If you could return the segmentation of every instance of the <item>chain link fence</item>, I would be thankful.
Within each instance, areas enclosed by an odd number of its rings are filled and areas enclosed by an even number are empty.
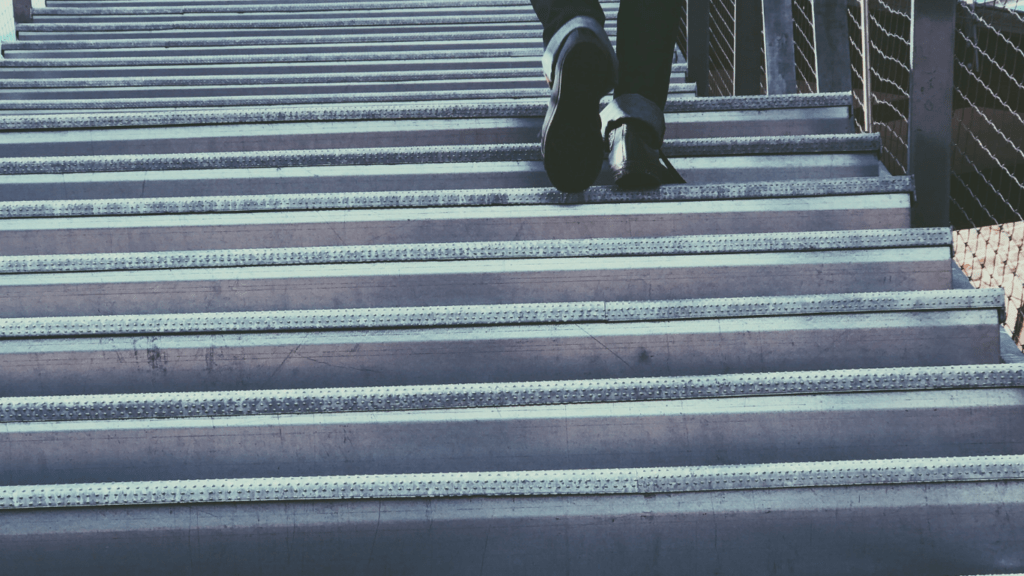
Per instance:
[[[1016,343],[1021,347],[1024,318],[1024,272],[1021,268],[1021,254],[1024,247],[1024,225],[1021,208],[1024,201],[1024,47],[1024,0],[1000,0],[985,2],[959,2],[954,51],[954,104],[952,150],[951,213],[956,261],[976,286],[1001,286],[1007,293],[1007,325]]]
[[[1007,297],[1007,326],[1017,344],[1021,347],[1024,318],[1024,271],[1020,267],[1024,236],[1021,209],[1024,174],[1024,125],[1022,118],[1024,75],[1024,0],[1003,0],[979,2],[959,1],[957,11],[954,53],[954,97],[951,188],[951,219],[954,230],[954,259],[976,287],[1003,287]],[[892,174],[900,175],[908,173],[908,121],[911,57],[909,0],[853,0],[848,2],[856,124],[863,131],[878,132],[882,139],[881,161]]]
[[[952,141],[951,218],[954,231],[955,260],[976,287],[1003,287],[1007,296],[1007,327],[1020,347],[1024,338],[1024,271],[1020,266],[1024,242],[1024,111],[1024,0],[958,1],[955,37],[953,135]],[[860,131],[880,133],[882,141],[881,161],[892,175],[907,174],[908,160],[911,48],[910,0],[847,0],[855,124]],[[735,20],[737,0],[710,0],[709,95],[734,95]],[[792,0],[797,86],[799,92],[817,92],[813,0]],[[685,50],[685,1],[680,46]]]

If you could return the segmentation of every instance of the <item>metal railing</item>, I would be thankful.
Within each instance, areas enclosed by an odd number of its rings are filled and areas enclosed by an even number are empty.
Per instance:
[[[1024,0],[951,1],[918,0],[916,9],[912,0],[838,0],[791,0],[796,92],[853,90],[855,124],[860,131],[880,133],[882,142],[881,161],[893,175],[917,174],[918,192],[914,208],[915,225],[953,225],[955,260],[976,287],[1002,287],[1007,294],[1007,327],[1019,347],[1024,339],[1024,269],[1020,268],[1024,234]],[[702,95],[735,95],[737,83],[738,9],[752,9],[751,0],[686,0],[683,22],[692,8],[708,13],[706,87]],[[832,8],[846,12],[845,34],[849,39],[849,55],[827,54],[823,19],[816,15]],[[930,89],[932,79],[921,71],[942,68],[952,62],[952,71],[941,72],[938,85],[952,86],[952,94]],[[700,39],[691,27],[680,35],[680,48],[699,46]],[[933,109],[951,111],[951,137]],[[761,49],[761,94],[765,94],[765,55]],[[786,5],[775,1],[753,7]],[[848,66],[849,75],[845,76],[838,70]],[[690,62],[700,76],[702,67]],[[921,36],[915,47],[914,31]],[[920,13],[919,22],[914,21],[915,10]]]

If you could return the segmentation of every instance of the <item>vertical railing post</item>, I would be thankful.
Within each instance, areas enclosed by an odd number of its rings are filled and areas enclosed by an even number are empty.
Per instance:
[[[797,92],[796,81],[795,47],[793,33],[793,25],[792,0],[763,0],[763,10],[766,84],[767,94],[792,94]]]
[[[852,92],[851,60],[847,12],[847,4],[845,0],[814,0],[813,7],[817,81],[817,91],[822,93],[829,92]]]
[[[710,39],[709,0],[687,0],[686,20],[687,28],[686,32],[687,48],[687,81],[696,84],[697,96],[707,96],[709,84],[709,55]]]
[[[953,101],[954,36],[957,0],[911,0],[911,64],[909,130],[909,172],[914,175],[916,183],[916,196],[911,215],[912,225],[916,227],[946,227],[950,225],[949,204],[950,200],[951,148]]]
[[[33,7],[32,0],[13,0],[14,20],[19,23],[32,22],[32,17]]]
[[[14,5],[12,0],[0,0],[0,58],[2,58],[3,43],[15,40],[15,34]]]
[[[869,133],[873,131],[873,122],[872,83],[870,57],[871,52],[870,33],[870,0],[860,0],[861,4],[861,35],[862,55],[861,68],[862,66],[863,89],[864,131]]]
[[[733,94],[737,96],[748,95],[757,95],[761,93],[760,83],[762,71],[761,64],[761,47],[760,40],[763,22],[761,13],[762,7],[761,0],[735,0],[734,35],[733,82]]]

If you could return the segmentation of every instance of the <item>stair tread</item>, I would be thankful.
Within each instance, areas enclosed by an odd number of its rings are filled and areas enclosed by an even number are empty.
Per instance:
[[[0,202],[0,219],[177,214],[217,214],[327,210],[418,208],[437,208],[550,205],[555,206],[586,204],[740,200],[745,199],[802,198],[872,194],[896,194],[913,192],[913,181],[910,177],[881,177],[701,185],[666,185],[650,191],[623,191],[611,186],[592,187],[581,194],[566,194],[551,188],[527,188],[390,192],[342,192],[327,194],[296,193],[279,195],[104,199],[84,200],[31,200]]]

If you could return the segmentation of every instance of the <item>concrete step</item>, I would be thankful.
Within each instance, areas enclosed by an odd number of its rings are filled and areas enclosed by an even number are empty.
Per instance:
[[[19,39],[4,43],[4,51],[63,50],[94,50],[140,48],[157,48],[165,46],[169,48],[231,46],[243,46],[254,47],[296,44],[351,43],[364,49],[371,49],[375,43],[394,42],[403,38],[392,33],[362,34],[328,34],[324,35],[304,34],[279,35],[275,32],[267,32],[257,35],[239,33],[240,29],[221,36],[173,37],[163,37],[158,34],[148,34],[138,38],[106,39],[80,39],[77,33],[74,38],[60,38],[48,40],[29,40]],[[494,41],[497,35],[488,31],[457,31],[424,33],[416,37],[425,43],[442,42]],[[537,30],[524,28],[517,30],[506,30],[500,33],[500,38],[509,41],[537,40]],[[608,29],[614,29],[614,23],[609,23]]]
[[[538,206],[559,205],[568,207],[614,203],[660,202],[814,198],[834,196],[910,194],[914,191],[912,177],[889,177],[763,182],[714,185],[667,185],[651,190],[628,191],[613,187],[594,186],[579,194],[566,194],[553,189],[512,189],[448,191],[444,190],[396,193],[386,192],[344,192],[329,194],[298,193],[281,195],[76,200],[53,200],[0,202],[0,218],[7,219],[68,217],[73,216],[141,216],[171,214],[215,214],[276,212],[282,214],[295,211],[365,209],[490,207],[499,206]]]
[[[0,480],[4,485],[258,477],[289,475],[381,474],[681,466],[878,458],[938,457],[1018,454],[1024,447],[1024,368],[997,364],[962,367],[916,368],[600,380],[395,387],[10,398],[0,400],[0,447],[7,456],[0,464]]]
[[[442,101],[462,100],[466,101],[508,99],[546,101],[551,95],[543,80],[504,78],[494,80],[460,83],[454,90],[450,82],[414,82],[386,85],[367,83],[327,83],[321,84],[301,83],[290,85],[259,85],[252,89],[170,89],[176,96],[154,98],[155,93],[168,93],[167,89],[150,89],[134,90],[133,97],[115,98],[86,98],[91,95],[102,95],[103,90],[67,91],[63,94],[46,91],[29,93],[30,99],[0,100],[0,109],[6,114],[25,111],[51,111],[62,112],[74,110],[84,113],[100,110],[119,110],[138,111],[148,109],[219,107],[273,107],[306,106],[313,104],[382,104],[399,102]],[[670,95],[694,97],[696,86],[691,83],[675,83],[670,85]],[[216,93],[243,93],[235,96],[187,96],[191,93],[204,90]],[[73,95],[77,98],[48,98],[48,96]]]
[[[438,309],[319,310],[232,315],[4,319],[10,337],[0,349],[0,396],[28,396],[415,385],[570,379],[641,377],[778,371],[987,364],[1000,363],[998,318],[1003,306],[1002,291],[954,290],[659,302],[595,302],[487,307],[448,306]]]
[[[289,193],[299,189],[311,193],[415,190],[547,187],[551,185],[541,162],[539,144],[502,144],[496,145],[437,146],[386,148],[99,156],[38,157],[0,160],[0,201],[103,198],[120,198]],[[876,154],[880,141],[877,134],[798,136],[668,140],[662,148],[688,183],[697,184],[773,180],[878,177],[879,165]],[[611,184],[611,172],[606,167],[595,184]]]
[[[84,76],[54,77],[51,70],[38,78],[0,78],[0,88],[11,91],[38,91],[73,88],[95,89],[100,88],[185,87],[222,86],[247,86],[253,88],[267,84],[355,84],[362,83],[447,82],[454,86],[466,81],[522,79],[535,78],[542,75],[535,64],[517,68],[501,67],[492,69],[416,70],[392,72],[345,72],[318,74],[285,73],[277,74],[236,74],[214,75],[193,74],[178,76],[135,76],[130,74],[131,69],[127,67],[125,76]],[[675,64],[672,75],[685,74],[686,66]]]
[[[172,3],[163,6],[137,3],[122,5],[87,4],[68,6],[50,6],[33,9],[33,17],[53,21],[62,18],[66,21],[79,16],[170,16],[185,17],[203,14],[253,15],[263,13],[328,12],[340,12],[355,16],[375,16],[390,15],[403,16],[441,14],[447,15],[532,12],[532,7],[520,0],[506,0],[498,2],[477,2],[443,0],[436,2],[413,1],[409,2],[329,2],[240,3],[232,2],[221,4],[208,2]],[[600,3],[602,8],[613,13],[617,12],[618,3],[605,1]]]
[[[543,45],[539,36],[529,38],[464,40],[460,41],[415,41],[364,43],[342,42],[290,43],[286,44],[168,47],[131,46],[120,48],[92,48],[8,50],[5,42],[4,57],[12,59],[91,59],[108,58],[121,59],[134,56],[172,58],[248,56],[253,60],[258,61],[269,55],[275,61],[287,54],[335,54],[354,59],[356,54],[368,53],[373,57],[385,53],[425,52],[429,51],[446,50],[454,54],[475,52],[514,51],[509,53],[541,56]]]
[[[486,98],[494,100],[524,99],[547,100],[550,93],[543,77],[534,70],[524,74],[511,74],[497,70],[483,70],[477,78],[474,70],[437,75],[448,77],[397,81],[392,76],[406,77],[406,73],[364,74],[332,73],[273,76],[273,81],[264,82],[268,75],[222,76],[202,77],[193,84],[172,79],[173,85],[162,86],[162,77],[110,78],[115,81],[139,86],[73,86],[83,80],[76,78],[59,78],[54,81],[69,86],[5,90],[0,99],[0,109],[61,109],[61,103],[66,109],[113,108],[151,108],[158,107],[193,108],[197,106],[237,106],[241,104],[268,106],[303,102],[303,96],[314,98],[310,102],[379,102],[419,100],[433,102],[454,98]],[[673,75],[670,96],[690,98],[694,96],[695,86],[686,82],[682,73]],[[288,95],[298,96],[293,100],[286,99]],[[453,76],[468,76],[452,80]]]
[[[642,237],[723,234],[907,228],[910,222],[910,194],[904,193],[828,197],[662,202],[613,203],[567,207],[562,205],[407,208],[214,214],[127,216],[103,216],[5,220],[0,227],[0,255],[31,255],[298,247],[383,244]]]
[[[163,23],[140,30],[117,30],[108,25],[99,30],[79,30],[74,32],[75,41],[118,41],[155,38],[175,40],[232,36],[238,38],[328,36],[346,37],[351,36],[395,36],[413,37],[419,34],[425,35],[459,33],[464,34],[485,33],[491,36],[503,37],[526,33],[534,37],[540,34],[542,27],[535,21],[524,20],[515,22],[481,23],[415,24],[367,26],[338,26],[336,21],[321,18],[314,21],[287,22],[278,27],[253,26],[243,21],[237,26],[221,26],[219,22],[210,23],[214,27],[193,26],[186,28],[175,28],[172,23]],[[66,41],[70,35],[65,31],[39,31],[18,23],[18,39],[26,41]],[[606,29],[610,35],[617,30],[612,22]]]
[[[55,60],[51,66],[36,66],[37,60],[11,60],[14,64],[3,67],[3,77],[13,79],[130,77],[165,76],[178,77],[184,75],[207,76],[269,74],[296,74],[375,73],[390,72],[471,70],[475,69],[488,70],[505,68],[520,69],[538,66],[537,75],[541,75],[536,56],[444,58],[442,54],[431,54],[439,57],[428,59],[397,58],[393,59],[357,60],[296,61],[289,59],[278,63],[270,62],[214,62],[170,65],[166,64],[146,65],[141,63],[117,65],[111,60],[90,65],[85,61]],[[403,57],[409,54],[394,54]]]
[[[277,570],[333,573],[339,565],[366,566],[361,572],[469,571],[505,574],[551,570],[573,574],[617,574],[633,569],[651,573],[683,564],[700,573],[749,574],[771,565],[785,565],[792,574],[888,572],[914,575],[994,572],[1019,558],[1024,531],[1009,519],[1024,512],[1024,457],[994,456],[659,468],[234,479],[132,483],[15,486],[0,488],[0,501],[9,520],[0,526],[0,545],[10,567],[20,572],[105,573],[111,565],[89,552],[113,531],[125,546],[119,561],[159,573]],[[124,526],[147,526],[145,531],[126,531]],[[82,559],[68,564],[68,553]],[[793,546],[813,539],[814,546]],[[204,545],[194,545],[198,533]]]
[[[5,317],[165,313],[189,311],[251,311],[572,301],[634,300],[834,293],[888,290],[933,290],[950,288],[949,232],[941,229],[913,229],[669,237],[395,245],[0,257],[0,303]]]
[[[539,59],[542,51],[536,47],[517,48],[475,49],[469,46],[457,52],[449,49],[405,50],[384,49],[377,51],[334,51],[326,50],[309,53],[282,51],[270,53],[255,53],[166,56],[152,55],[132,56],[129,51],[115,53],[109,56],[57,58],[42,57],[5,59],[0,62],[0,68],[98,67],[103,66],[129,67],[138,66],[191,66],[232,64],[249,65],[267,63],[292,63],[315,62],[360,63],[367,64],[379,61],[418,61],[443,60],[450,55],[467,59],[479,59],[485,62],[490,59],[504,58],[509,59]]]
[[[0,121],[8,130],[29,128],[34,131],[8,132],[0,146],[0,155],[11,157],[219,152],[250,150],[277,150],[479,144],[536,143],[548,104],[541,100],[502,100],[467,103],[456,101],[450,106],[403,103],[379,106],[315,108],[297,111],[259,109],[237,112],[230,109],[211,111],[116,114],[96,118],[94,114],[0,117]],[[672,139],[750,136],[755,134],[790,135],[841,134],[849,132],[849,95],[836,95],[833,103],[822,97],[758,97],[759,102],[736,102],[727,98],[688,98],[674,94],[666,109],[666,137]],[[131,124],[137,122],[151,127],[94,130],[52,131],[62,124],[76,125]],[[178,127],[159,125],[183,122],[190,125]],[[195,126],[205,118],[207,126]]]
[[[532,10],[527,9],[488,14],[458,15],[433,14],[405,16],[376,13],[370,10],[361,16],[342,13],[324,14],[276,14],[271,17],[262,17],[258,14],[232,14],[224,18],[217,18],[213,15],[203,15],[199,18],[177,17],[165,21],[59,22],[46,22],[45,18],[16,25],[20,37],[22,33],[91,33],[130,32],[155,32],[191,30],[215,30],[250,29],[267,30],[305,28],[345,28],[354,32],[362,28],[367,32],[375,29],[390,28],[392,33],[404,33],[408,27],[416,27],[427,32],[438,31],[442,27],[483,25],[492,26],[495,30],[529,28],[540,30],[540,24]],[[616,18],[616,13],[608,13],[607,18],[612,19]]]

